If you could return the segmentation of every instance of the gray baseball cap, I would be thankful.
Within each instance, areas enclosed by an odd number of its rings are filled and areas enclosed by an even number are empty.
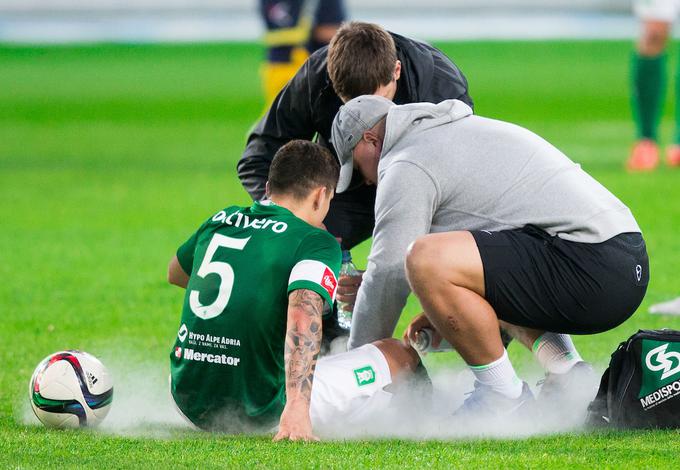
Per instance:
[[[352,153],[355,147],[362,138],[365,131],[375,126],[382,118],[386,116],[389,110],[395,104],[390,100],[378,95],[364,95],[355,98],[341,106],[333,121],[331,139],[337,154],[341,167],[336,192],[341,193],[349,187],[353,172],[353,160]]]

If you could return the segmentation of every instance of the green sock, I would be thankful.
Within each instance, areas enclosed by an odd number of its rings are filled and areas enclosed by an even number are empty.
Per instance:
[[[648,139],[657,140],[657,132],[665,95],[666,81],[666,55],[662,54],[654,57],[646,57],[634,52],[632,60],[632,106],[638,139]]]
[[[676,145],[680,145],[680,67],[676,67],[675,86],[675,131],[674,142]]]

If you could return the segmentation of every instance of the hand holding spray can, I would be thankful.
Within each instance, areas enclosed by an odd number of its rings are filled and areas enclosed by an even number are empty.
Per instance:
[[[420,353],[439,352],[450,351],[454,350],[453,346],[449,342],[442,338],[441,342],[436,348],[431,344],[434,337],[434,330],[430,328],[423,328],[417,332],[415,341],[411,341],[411,345]]]

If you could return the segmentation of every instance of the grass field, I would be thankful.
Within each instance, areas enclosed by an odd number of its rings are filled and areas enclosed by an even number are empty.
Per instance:
[[[8,468],[89,468],[346,467],[474,467],[655,468],[672,466],[680,440],[679,432],[577,433],[519,439],[475,439],[421,442],[391,439],[311,444],[271,444],[267,438],[214,436],[193,432],[160,418],[139,423],[134,431],[68,432],[47,430],[31,423],[26,386],[34,366],[46,355],[60,349],[79,348],[97,355],[115,371],[117,394],[138,399],[114,400],[113,414],[119,422],[154,415],[153,410],[139,409],[146,393],[161,397],[168,366],[167,357],[177,326],[182,293],[165,282],[165,267],[174,250],[206,216],[229,203],[248,203],[234,171],[248,130],[262,108],[257,71],[262,49],[254,45],[191,46],[0,47],[0,311],[4,319],[0,332],[0,466]],[[680,172],[662,168],[653,174],[629,176],[621,169],[634,133],[628,105],[628,42],[485,43],[440,44],[467,74],[478,114],[514,121],[541,134],[571,156],[630,206],[645,233],[651,259],[652,281],[645,301],[635,316],[616,330],[598,336],[575,338],[582,355],[602,368],[616,345],[639,328],[680,328],[680,318],[648,315],[647,308],[652,303],[679,295],[680,252],[677,231],[680,226]],[[530,355],[514,344],[509,350],[521,374],[537,371]],[[433,369],[461,363],[450,353],[427,359]],[[670,141],[673,125],[670,105],[664,118],[663,139]],[[397,331],[419,310],[412,298]],[[369,245],[362,245],[353,255],[363,265]]]

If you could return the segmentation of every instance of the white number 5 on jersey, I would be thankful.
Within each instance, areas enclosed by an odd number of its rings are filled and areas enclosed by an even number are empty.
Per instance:
[[[191,309],[196,316],[205,320],[219,316],[228,304],[231,295],[234,282],[234,272],[232,267],[228,263],[219,261],[213,261],[212,259],[219,247],[223,247],[238,250],[243,250],[250,238],[239,239],[217,234],[215,234],[209,244],[202,262],[196,274],[202,278],[214,273],[220,276],[220,284],[218,294],[214,302],[208,305],[202,305],[199,299],[199,291],[193,289],[190,293],[189,301]]]

